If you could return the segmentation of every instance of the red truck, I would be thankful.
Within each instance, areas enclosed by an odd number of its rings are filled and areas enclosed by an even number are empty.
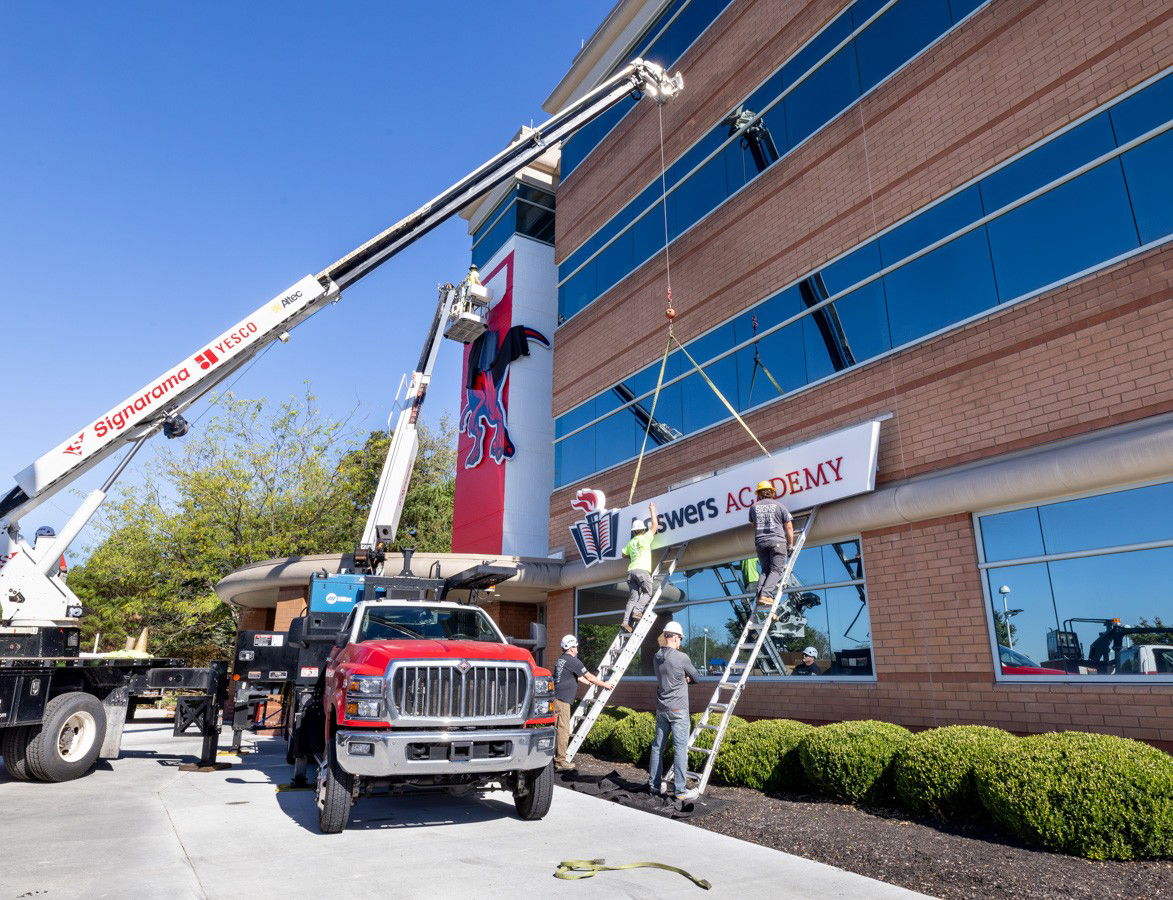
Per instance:
[[[415,788],[441,789],[456,793],[502,789],[511,790],[519,816],[538,820],[548,812],[552,798],[555,722],[552,673],[537,666],[529,650],[509,644],[492,619],[476,606],[442,600],[368,600],[356,604],[335,640],[319,682],[324,740],[318,753],[317,800],[322,833],[340,833],[346,826],[354,800],[378,790],[405,791]]]

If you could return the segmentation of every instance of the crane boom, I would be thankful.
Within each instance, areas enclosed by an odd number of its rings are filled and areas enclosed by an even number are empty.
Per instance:
[[[12,621],[19,611],[22,622],[50,624],[75,618],[79,602],[58,575],[51,575],[44,561],[58,559],[104,500],[109,487],[142,444],[161,429],[167,437],[180,437],[189,428],[181,413],[277,340],[287,340],[289,331],[327,305],[339,301],[341,292],[472,202],[515,175],[549,149],[633,93],[651,96],[659,103],[673,98],[684,86],[680,75],[669,76],[660,66],[638,58],[541,125],[522,134],[516,141],[427,203],[314,276],[307,275],[130,396],[67,437],[15,476],[16,484],[0,501],[0,624]],[[35,550],[18,533],[21,518],[128,444],[130,452],[102,487],[88,495],[55,540]],[[414,389],[412,425],[426,389],[427,375]],[[380,484],[380,498],[394,488],[385,472]],[[405,492],[410,462],[400,488]]]
[[[167,418],[181,412],[239,368],[271,342],[338,298],[340,290],[354,283],[412,243],[542,155],[551,146],[593,120],[634,91],[642,91],[660,100],[671,98],[683,87],[680,75],[669,77],[660,66],[637,59],[579,100],[515,142],[436,197],[317,274],[302,279],[131,396],[68,437],[14,477],[18,485],[0,503],[0,521],[12,523],[115,452],[122,443],[160,429]]]

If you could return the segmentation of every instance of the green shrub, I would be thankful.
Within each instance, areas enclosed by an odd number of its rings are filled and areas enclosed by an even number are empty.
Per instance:
[[[635,712],[617,722],[608,739],[608,750],[616,759],[638,765],[645,761],[654,737],[655,721],[654,716],[647,712]]]
[[[802,739],[799,750],[803,770],[811,783],[825,793],[850,802],[864,801],[882,803],[893,800],[890,771],[892,758],[911,735],[903,726],[864,719],[819,727]]]
[[[605,714],[610,716],[618,721],[635,713],[634,709],[623,706],[610,706],[605,709]]]
[[[733,736],[750,724],[743,718],[736,715],[731,715],[727,729],[717,756],[718,761],[726,755]],[[697,734],[697,747],[711,748],[716,732],[706,729]],[[699,771],[704,765],[707,760],[707,755],[700,753],[694,752],[689,755],[688,764],[690,770]],[[690,718],[690,733],[695,730],[703,713],[694,713]],[[670,734],[667,743],[666,754],[672,754],[674,744]],[[709,720],[715,724],[719,721],[718,717],[712,715]]]
[[[761,790],[795,790],[808,785],[798,753],[799,742],[816,729],[810,725],[790,720],[760,720],[749,724],[726,737],[718,754],[713,773],[714,778],[725,783]]]
[[[596,754],[606,750],[609,739],[615,727],[618,723],[618,719],[604,712],[597,718],[590,731],[583,741],[581,748],[585,752]]]
[[[1013,735],[996,728],[973,725],[940,727],[915,734],[900,748],[893,761],[893,774],[896,793],[905,808],[915,814],[950,820],[959,820],[979,816],[983,810],[974,782],[973,772],[976,765],[985,761],[997,750],[1018,740]]]
[[[1026,737],[1000,749],[974,768],[979,797],[997,824],[1025,840],[1055,850],[1094,859],[1130,859],[1173,855],[1173,757],[1147,744],[1114,736],[1064,731]]]

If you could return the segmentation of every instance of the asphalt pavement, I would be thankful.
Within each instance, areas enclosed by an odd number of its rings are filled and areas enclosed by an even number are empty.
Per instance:
[[[550,814],[538,823],[519,820],[509,794],[455,797],[444,794],[360,799],[345,834],[321,836],[312,792],[275,790],[290,775],[281,741],[262,737],[229,769],[213,773],[179,772],[179,764],[196,760],[198,740],[172,737],[170,724],[147,721],[128,724],[121,759],[101,763],[93,774],[73,782],[46,784],[13,782],[0,766],[0,900],[20,898],[277,898],[371,896],[413,898],[545,896],[575,898],[751,897],[792,898],[850,897],[895,898],[921,895],[835,868],[558,787]],[[679,866],[712,883],[712,891],[704,891],[679,875],[653,868],[603,873],[582,881],[562,881],[552,876],[561,859],[602,857],[610,864],[648,860]]]

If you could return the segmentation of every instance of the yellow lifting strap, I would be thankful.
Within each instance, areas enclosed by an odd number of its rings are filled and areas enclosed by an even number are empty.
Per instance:
[[[657,862],[639,862],[610,866],[605,865],[605,859],[583,860],[563,860],[558,865],[553,877],[565,880],[577,880],[592,877],[599,872],[624,870],[644,867],[661,869],[679,874],[703,889],[710,890],[712,886],[710,882],[696,877],[684,869]]]
[[[661,361],[658,378],[645,428],[645,432],[629,492],[628,505],[632,505],[646,450],[647,444],[664,378],[667,360],[674,344],[678,347],[688,361],[725,407],[767,457],[772,455],[699,364],[676,337],[670,319],[674,317],[674,309],[669,317],[669,336]]]

